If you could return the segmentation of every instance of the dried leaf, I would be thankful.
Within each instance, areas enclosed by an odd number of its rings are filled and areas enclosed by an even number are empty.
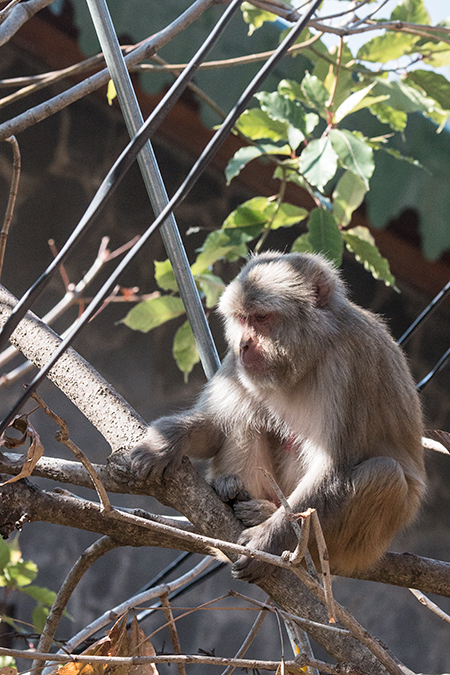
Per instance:
[[[32,440],[26,456],[20,461],[24,461],[22,468],[19,474],[4,482],[0,486],[15,482],[23,478],[29,477],[32,473],[37,462],[44,455],[44,447],[40,439],[39,435],[29,421],[22,418],[21,420],[17,419],[10,425],[19,430],[23,435],[23,443],[27,436],[31,438]],[[7,447],[12,447],[7,444],[11,441],[8,439],[6,443]]]
[[[153,646],[146,637],[145,634],[139,626],[136,616],[134,616],[132,622],[129,634],[129,647],[131,656],[155,656],[155,650]],[[142,665],[132,666],[130,670],[130,675],[158,675],[158,672],[154,663],[148,663]]]

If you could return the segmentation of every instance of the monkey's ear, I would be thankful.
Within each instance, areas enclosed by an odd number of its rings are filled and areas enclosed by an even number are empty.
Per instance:
[[[313,287],[314,293],[314,299],[316,307],[322,308],[326,306],[328,302],[332,290],[332,286],[327,278],[321,275],[320,278],[316,279]]]

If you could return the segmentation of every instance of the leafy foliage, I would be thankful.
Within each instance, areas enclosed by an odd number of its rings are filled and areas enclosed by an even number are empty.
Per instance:
[[[308,29],[299,38],[298,43],[306,43],[303,54],[310,60],[310,67],[300,80],[280,80],[276,91],[262,91],[255,95],[256,106],[244,112],[237,121],[235,131],[247,141],[229,160],[225,173],[228,184],[251,162],[263,160],[272,164],[279,187],[277,193],[269,197],[257,196],[241,205],[226,218],[220,229],[208,234],[192,266],[192,272],[207,311],[217,302],[224,287],[222,280],[212,272],[217,261],[233,261],[246,258],[250,250],[260,251],[269,233],[280,228],[292,228],[297,236],[293,238],[292,251],[320,253],[339,266],[345,249],[376,278],[395,288],[395,280],[390,271],[388,261],[382,257],[367,227],[352,224],[352,217],[368,192],[379,152],[387,152],[400,161],[420,164],[390,145],[390,137],[404,130],[410,115],[418,112],[432,119],[440,130],[450,111],[450,83],[443,75],[426,69],[413,67],[416,61],[432,65],[450,64],[450,42],[447,35],[431,25],[423,0],[401,0],[388,19],[378,19],[378,27],[386,30],[365,42],[355,54],[351,49],[350,40],[341,39],[339,46],[329,47]],[[124,320],[130,327],[146,331],[184,313],[169,262],[155,263],[156,280],[161,290],[170,293],[146,301],[132,310]],[[180,368],[187,375],[198,359],[191,331],[183,324],[175,336],[174,354]],[[274,15],[245,2],[242,6],[243,17],[251,34],[265,24],[277,20]],[[385,125],[386,132],[376,138],[368,137],[356,127],[360,119],[351,116],[364,108]],[[307,191],[310,199],[310,208],[301,208],[284,200],[287,183],[293,183]],[[400,69],[395,62],[398,58],[406,62]]]
[[[36,605],[32,613],[32,622],[36,632],[42,632],[49,610],[56,598],[56,593],[46,588],[35,585],[31,585],[37,575],[37,565],[32,561],[23,560],[17,537],[8,542],[0,538],[0,587],[4,588],[5,597],[14,591],[19,591],[27,595],[35,600]],[[1,620],[15,627],[20,633],[20,629],[12,618],[3,616]]]

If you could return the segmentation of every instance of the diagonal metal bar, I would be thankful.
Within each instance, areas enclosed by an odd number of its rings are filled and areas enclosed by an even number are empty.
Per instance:
[[[131,261],[143,247],[152,233],[162,224],[172,210],[181,203],[195,184],[201,174],[225,140],[236,120],[245,109],[249,101],[266,77],[277,64],[305,27],[322,0],[313,0],[305,13],[297,22],[272,55],[249,84],[234,107],[227,116],[222,125],[207,145],[182,184],[152,224],[128,253],[108,279],[75,324],[73,328],[43,368],[38,373],[0,425],[0,435],[4,431],[23,404],[31,395],[46,376],[51,368],[71,344],[76,336],[111,291],[120,275]]]
[[[398,344],[405,344],[422,324],[440,305],[446,298],[450,291],[450,280],[434,298],[398,340]]]
[[[107,174],[82,218],[56,257],[44,272],[20,299],[0,332],[0,349],[2,349],[16,327],[50,280],[52,276],[67,258],[74,246],[80,239],[112,195],[129,169],[149,138],[154,133],[187,86],[197,69],[222,32],[227,22],[229,8],[215,26],[205,42],[191,60],[186,68],[156,107],[145,123],[119,156]]]
[[[174,272],[178,287],[194,336],[206,377],[211,378],[221,364],[219,359],[205,314],[190,267],[173,212],[162,224],[160,229],[164,244]],[[144,123],[135,92],[128,72],[107,5],[106,0],[86,0],[103,53],[116,90],[120,105],[130,136],[133,137]],[[148,141],[137,158],[143,178],[155,215],[159,214],[168,202],[168,197],[151,143]],[[226,25],[240,5],[242,0],[234,0],[222,17],[222,24]]]

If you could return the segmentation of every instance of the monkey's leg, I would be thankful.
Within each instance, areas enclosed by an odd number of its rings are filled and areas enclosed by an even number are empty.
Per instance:
[[[211,485],[223,502],[228,503],[232,506],[238,501],[246,501],[251,500],[251,495],[246,488],[242,480],[235,474],[228,474],[213,478],[210,482]]]
[[[331,570],[336,573],[348,573],[369,568],[383,555],[395,534],[411,519],[417,509],[419,498],[414,492],[414,481],[406,477],[403,469],[399,462],[389,457],[377,457],[365,461],[353,468],[351,480],[353,490],[338,512],[323,520],[322,525],[330,557]]]

